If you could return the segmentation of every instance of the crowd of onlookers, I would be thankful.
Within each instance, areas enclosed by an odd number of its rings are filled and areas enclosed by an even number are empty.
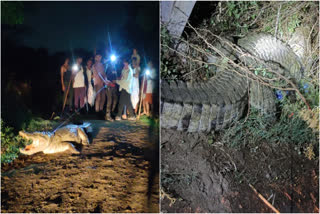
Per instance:
[[[119,76],[115,65],[116,61],[115,57],[104,61],[101,54],[95,54],[94,59],[90,58],[86,61],[85,66],[82,65],[83,61],[82,57],[77,57],[73,65],[70,65],[70,59],[67,58],[61,68],[61,83],[64,94],[63,105],[63,111],[80,113],[82,109],[88,110],[93,107],[96,112],[103,113],[105,108],[105,119],[110,121],[123,119],[134,120],[139,112],[143,115],[152,116],[153,92],[155,85],[156,70],[151,61],[142,72],[140,65],[140,57],[136,49],[134,49],[131,58],[122,60],[123,65],[122,70]]]

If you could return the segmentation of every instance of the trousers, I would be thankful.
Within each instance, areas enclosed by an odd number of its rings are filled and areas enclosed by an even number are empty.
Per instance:
[[[118,111],[117,116],[120,117],[121,117],[124,107],[125,106],[126,106],[128,110],[130,115],[133,116],[134,114],[133,108],[132,106],[131,99],[130,95],[126,90],[122,89],[120,95]]]
[[[113,111],[114,113],[118,100],[118,91],[117,87],[108,87],[106,91],[107,97],[107,103],[106,112],[107,116],[108,114],[110,115]]]
[[[85,99],[86,92],[85,87],[80,87],[76,88],[72,88],[74,89],[74,103],[75,109],[78,109],[79,107],[79,101],[80,103],[80,108],[83,108],[85,103],[84,101]]]

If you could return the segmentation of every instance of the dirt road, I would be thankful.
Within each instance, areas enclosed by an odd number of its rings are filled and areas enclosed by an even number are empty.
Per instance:
[[[93,140],[92,144],[84,148],[80,155],[72,155],[65,153],[50,155],[39,153],[32,156],[21,156],[8,167],[3,167],[1,180],[2,212],[159,212],[159,177],[157,149],[158,145],[158,131],[150,130],[149,126],[140,122],[122,121],[108,122],[96,120],[91,120],[93,127]]]

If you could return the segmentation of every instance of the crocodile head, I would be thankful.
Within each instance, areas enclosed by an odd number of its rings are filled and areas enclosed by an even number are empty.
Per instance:
[[[33,142],[29,145],[28,145],[23,149],[19,148],[21,153],[29,155],[34,154],[38,152],[43,151],[43,149],[47,147],[50,141],[50,135],[49,133],[41,132],[27,133],[29,132],[20,131],[19,134],[22,137],[27,140],[31,140]]]

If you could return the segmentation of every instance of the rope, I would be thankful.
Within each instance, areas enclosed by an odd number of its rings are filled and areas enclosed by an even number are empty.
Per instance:
[[[84,106],[80,108],[71,114],[66,120],[62,121],[63,122],[59,124],[58,127],[57,127],[52,131],[54,132],[67,122],[77,113],[83,108],[86,106],[84,104]],[[107,88],[104,86],[101,88],[100,88],[96,94],[96,95],[102,91],[102,89]]]

